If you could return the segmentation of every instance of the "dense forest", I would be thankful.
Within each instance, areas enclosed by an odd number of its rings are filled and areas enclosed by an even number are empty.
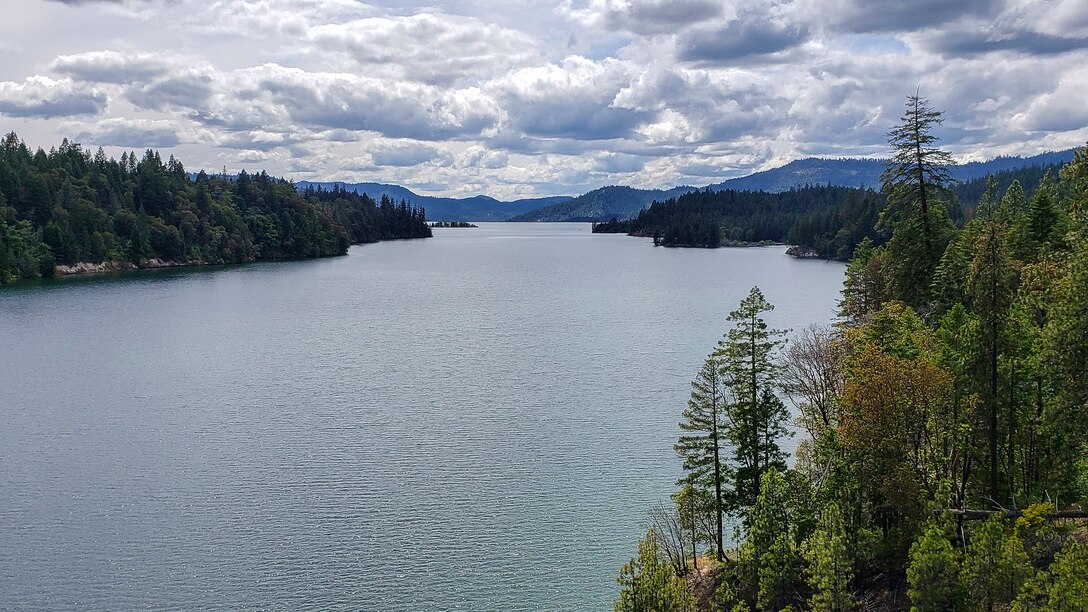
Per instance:
[[[592,226],[595,233],[627,233],[638,236],[654,237],[655,243],[662,246],[711,248],[760,243],[786,243],[802,247],[828,259],[848,260],[859,243],[866,239],[881,245],[890,235],[888,228],[876,223],[886,204],[884,193],[868,189],[826,185],[801,187],[779,192],[725,190],[715,191],[708,189],[653,203],[633,219],[626,221],[613,220]],[[950,196],[945,203],[949,217],[959,226],[973,216],[974,210],[987,188],[988,180],[984,178],[948,185]],[[1056,175],[1060,165],[1029,167],[1005,171],[995,175],[998,190],[1005,191],[1015,180],[1030,196],[1048,172]]]
[[[873,225],[890,237],[882,246],[863,238],[847,268],[838,324],[803,329],[787,342],[787,331],[769,329],[763,317],[773,307],[756,287],[727,318],[730,328],[695,376],[675,447],[685,473],[672,500],[651,511],[651,527],[633,559],[620,571],[618,611],[653,610],[1088,610],[1088,326],[1088,149],[1080,149],[1058,175],[1045,172],[1030,198],[1018,179],[1004,186],[991,179],[960,228],[948,214],[955,197],[947,168],[950,160],[931,133],[942,117],[922,99],[911,95],[901,124],[888,133],[894,154],[882,177],[882,207]],[[791,462],[779,444],[790,433],[803,437]]]
[[[0,140],[0,284],[55,274],[55,266],[81,263],[124,262],[139,266],[166,263],[202,265],[244,262],[262,259],[318,257],[344,254],[350,244],[400,238],[430,237],[423,210],[383,197],[380,202],[341,188],[298,191],[292,183],[266,175],[241,173],[235,177],[210,176],[202,171],[192,178],[172,155],[164,164],[159,154],[149,149],[140,159],[133,153],[123,153],[120,160],[108,158],[100,148],[94,155],[65,140],[58,149],[32,151],[12,132]]]

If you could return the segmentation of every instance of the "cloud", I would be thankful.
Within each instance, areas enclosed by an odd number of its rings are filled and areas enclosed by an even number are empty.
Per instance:
[[[523,34],[475,19],[443,14],[422,13],[409,16],[374,17],[342,23],[320,25],[309,29],[307,37],[323,51],[338,50],[344,52],[355,64],[379,73],[392,75],[402,80],[410,80],[433,84],[450,84],[483,79],[512,67],[523,65],[541,55],[536,42]]]
[[[1004,2],[997,0],[963,0],[952,2],[945,0],[914,0],[907,2],[900,0],[841,0],[837,2],[815,3],[811,9],[839,31],[858,33],[920,31],[949,24],[970,16],[986,20],[995,18]]]
[[[434,160],[440,156],[438,150],[432,146],[420,143],[402,142],[400,143],[390,143],[372,147],[371,152],[373,161],[376,166],[387,166],[410,167]]]
[[[590,27],[611,30],[627,31],[643,35],[673,33],[687,26],[719,17],[723,12],[723,3],[706,0],[592,0],[587,8],[576,10],[568,0],[560,8],[561,12],[584,23]]]
[[[208,67],[174,70],[167,77],[156,79],[146,84],[130,87],[125,94],[126,98],[140,109],[163,110],[170,108],[185,108],[196,109],[203,108],[214,92],[215,75]]]
[[[794,47],[806,41],[810,35],[807,27],[791,25],[782,21],[769,20],[749,21],[737,19],[718,29],[694,31],[678,40],[679,58],[683,61],[715,63],[731,62],[746,57],[777,53]]]
[[[77,140],[89,145],[130,147],[134,149],[159,148],[174,147],[181,143],[176,125],[168,121],[142,120],[132,120],[117,118],[112,118],[89,126],[83,126],[76,134]]]
[[[146,80],[161,76],[169,70],[169,65],[154,55],[138,53],[127,54],[106,50],[59,56],[49,65],[50,71],[81,81],[100,83],[127,84]]]
[[[189,117],[208,126],[238,131],[275,127],[280,130],[299,129],[314,131],[334,130],[339,134],[358,131],[374,132],[392,138],[431,140],[478,135],[496,122],[498,111],[493,101],[476,88],[446,90],[417,83],[395,82],[350,74],[313,72],[270,64],[243,70],[224,76],[225,85],[210,97],[206,108],[193,111]]]
[[[1010,51],[1032,56],[1055,54],[1088,49],[1088,37],[1067,37],[1025,30],[1000,32],[996,31],[987,33],[976,31],[966,32],[949,30],[928,38],[928,47],[939,53],[955,56],[981,55],[995,52]]]
[[[610,59],[598,62],[573,55],[558,64],[514,71],[488,88],[504,109],[506,118],[503,127],[517,133],[540,138],[575,138],[583,140],[602,140],[629,137],[640,123],[653,114],[640,109],[620,107],[613,103],[617,96],[636,74],[626,63]]]
[[[19,83],[9,81],[0,83],[0,114],[12,117],[47,119],[85,115],[95,115],[104,111],[108,103],[108,96],[102,91],[76,84],[67,79],[57,80],[42,76],[32,76]]]

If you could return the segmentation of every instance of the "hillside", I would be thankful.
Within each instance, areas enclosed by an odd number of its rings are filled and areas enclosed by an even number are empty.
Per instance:
[[[645,190],[621,186],[610,186],[594,190],[561,203],[533,210],[510,219],[512,221],[594,221],[608,219],[612,217],[629,218],[637,214],[640,210],[649,206],[652,202],[675,198],[697,189],[693,187],[678,187],[668,190]]]
[[[483,195],[466,198],[449,198],[419,195],[402,186],[377,183],[359,183],[315,182],[301,181],[296,184],[300,190],[304,190],[309,186],[331,189],[335,186],[342,186],[348,191],[367,195],[375,199],[380,199],[384,195],[398,202],[404,200],[414,206],[425,208],[428,221],[502,221],[529,211],[570,201],[570,196],[559,196],[523,199],[507,202]]]
[[[837,159],[808,158],[791,162],[781,167],[707,186],[709,190],[760,191],[777,193],[808,185],[825,185],[879,189],[883,162],[879,159]],[[511,220],[540,221],[605,221],[615,217],[619,219],[631,219],[652,202],[675,198],[697,188],[681,187],[670,190],[644,190],[627,187],[607,187],[593,191],[560,204],[530,211]],[[1043,166],[1067,162],[1073,159],[1073,149],[1027,157],[1000,157],[984,162],[973,162],[954,167],[952,175],[957,180],[967,182],[987,175],[1021,168]]]

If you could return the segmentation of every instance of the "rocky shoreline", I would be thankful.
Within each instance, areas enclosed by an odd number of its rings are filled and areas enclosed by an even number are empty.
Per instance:
[[[128,261],[106,261],[97,263],[87,262],[78,262],[70,265],[62,264],[56,265],[54,269],[54,276],[58,277],[65,276],[133,271],[143,269],[165,268],[176,267],[205,265],[206,262],[198,261],[173,261],[154,258],[143,261],[138,265]]]
[[[816,250],[810,247],[791,246],[787,249],[786,254],[797,258],[806,259],[826,259]]]

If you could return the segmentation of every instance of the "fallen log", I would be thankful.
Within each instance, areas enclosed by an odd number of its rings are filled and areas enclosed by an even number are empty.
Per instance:
[[[985,510],[963,509],[948,509],[944,510],[935,511],[936,514],[942,514],[947,512],[954,516],[962,517],[965,520],[985,520],[997,514],[1001,520],[1015,519],[1024,515],[1023,511],[1017,510]],[[1082,510],[1061,510],[1046,513],[1043,517],[1049,520],[1066,519],[1088,519],[1088,511]]]

